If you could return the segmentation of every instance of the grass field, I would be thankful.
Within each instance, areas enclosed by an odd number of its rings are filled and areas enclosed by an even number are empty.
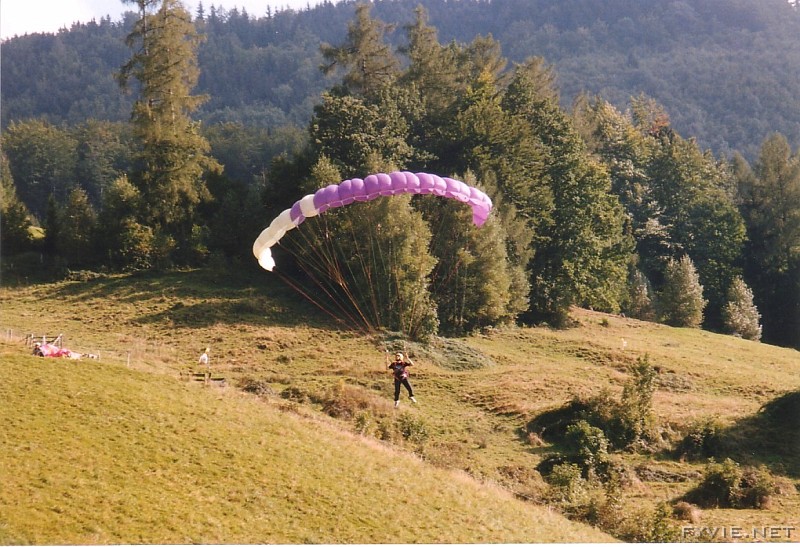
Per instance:
[[[0,383],[0,417],[9,425],[0,436],[0,543],[356,543],[591,542],[612,540],[597,529],[562,518],[535,466],[558,446],[532,440],[525,427],[531,420],[574,399],[604,393],[617,398],[633,364],[645,356],[658,372],[653,410],[669,445],[695,424],[711,418],[725,427],[727,455],[744,465],[764,466],[778,486],[765,509],[703,509],[691,522],[671,515],[666,523],[678,530],[718,530],[713,540],[731,540],[722,533],[768,527],[766,540],[798,540],[800,525],[800,432],[790,427],[764,426],[758,419],[761,406],[800,389],[799,352],[697,330],[672,328],[584,310],[572,312],[580,327],[564,330],[508,327],[422,346],[389,334],[358,334],[322,317],[314,307],[266,274],[252,277],[208,270],[119,276],[0,288],[0,328],[4,383]],[[614,461],[632,471],[621,493],[621,508],[632,522],[648,522],[661,502],[672,502],[696,486],[707,462],[681,460],[666,449],[648,453],[614,452]],[[416,359],[412,379],[419,404],[412,407],[403,394],[399,411],[392,408],[391,379],[384,367],[384,349],[407,351]],[[25,335],[61,334],[70,350],[100,354],[100,360],[63,361],[32,358],[21,341]],[[225,377],[225,384],[187,381],[201,350],[210,346],[213,377]]]

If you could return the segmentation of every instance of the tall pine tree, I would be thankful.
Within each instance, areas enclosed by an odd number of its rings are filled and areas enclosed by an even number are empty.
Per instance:
[[[370,16],[371,4],[361,3],[356,6],[355,19],[348,24],[347,38],[344,43],[338,46],[323,44],[321,49],[325,64],[321,67],[324,74],[330,74],[337,70],[344,71],[343,86],[352,93],[369,97],[382,91],[397,78],[399,71],[399,63],[386,40],[386,35],[393,27]]]
[[[756,303],[763,316],[764,338],[767,342],[796,347],[800,347],[800,156],[792,151],[785,137],[778,133],[767,138],[762,146],[760,155],[752,172],[740,161],[738,165],[739,195],[740,207],[746,222],[748,235],[746,277],[754,291]]]
[[[139,96],[134,105],[132,115],[135,136],[140,147],[136,167],[131,179],[141,192],[142,222],[154,229],[161,253],[166,252],[179,261],[186,261],[190,254],[196,228],[195,207],[209,197],[205,177],[209,170],[218,170],[219,166],[209,155],[209,145],[190,116],[206,98],[191,94],[198,80],[197,50],[200,40],[189,15],[178,0],[124,0],[137,5],[140,16],[126,41],[134,51],[132,58],[121,68],[120,83],[125,87],[132,78],[137,79]]]

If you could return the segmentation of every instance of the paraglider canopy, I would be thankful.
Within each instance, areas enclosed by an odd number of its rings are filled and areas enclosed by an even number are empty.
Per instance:
[[[270,249],[281,239],[286,232],[296,227],[306,219],[320,214],[330,209],[344,206],[359,201],[369,201],[382,196],[390,196],[400,194],[429,194],[457,200],[470,205],[473,212],[473,223],[479,227],[485,223],[492,208],[491,199],[482,191],[457,180],[432,174],[395,171],[390,173],[378,173],[369,175],[363,179],[355,178],[329,185],[303,197],[281,213],[261,233],[253,244],[253,252],[262,268],[271,271],[276,266]]]

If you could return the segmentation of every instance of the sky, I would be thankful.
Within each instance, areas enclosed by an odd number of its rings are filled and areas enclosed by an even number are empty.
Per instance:
[[[0,0],[0,38],[4,39],[27,33],[42,32],[56,32],[63,27],[69,28],[75,22],[85,23],[93,19],[98,20],[107,15],[111,16],[112,21],[119,21],[124,11],[136,11],[136,4],[123,4],[122,0]],[[290,8],[297,10],[305,9],[309,5],[314,6],[322,0],[202,0],[206,13],[211,5],[229,10],[235,7],[240,9],[244,8],[248,14],[258,17],[265,15],[269,5],[273,10]],[[184,6],[194,15],[199,0],[183,0]]]

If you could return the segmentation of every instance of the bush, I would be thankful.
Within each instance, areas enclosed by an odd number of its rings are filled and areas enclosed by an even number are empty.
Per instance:
[[[686,435],[679,444],[676,450],[678,457],[691,460],[706,459],[721,456],[723,449],[723,427],[721,423],[713,418],[709,418],[694,424]]]
[[[694,505],[685,501],[678,501],[673,507],[673,516],[677,519],[690,522],[694,524],[700,522],[701,511]]]
[[[707,466],[702,480],[699,486],[690,493],[690,500],[702,507],[709,508],[717,507],[726,508],[737,507],[740,496],[740,486],[742,475],[740,465],[727,457],[722,463],[717,463],[712,459]]]
[[[365,410],[358,412],[355,418],[355,428],[357,432],[363,435],[369,435],[374,427],[374,418],[371,412]]]
[[[743,470],[741,482],[741,493],[739,505],[744,508],[766,509],[769,508],[771,497],[778,491],[774,479],[766,468],[762,467],[748,467]]]
[[[577,464],[571,463],[561,463],[553,467],[552,470],[545,478],[548,483],[551,487],[551,498],[558,502],[565,504],[574,506],[583,504],[587,502],[589,498],[588,482],[583,478],[581,469]]]
[[[309,402],[310,398],[307,392],[302,389],[295,386],[290,386],[281,391],[281,397],[288,400],[296,403],[305,404]]]
[[[774,480],[766,469],[749,467],[743,469],[733,460],[728,458],[721,463],[716,463],[713,459],[709,462],[700,485],[686,495],[686,500],[706,508],[754,508],[759,509],[767,507],[771,496],[777,491]]]
[[[582,420],[568,427],[565,439],[565,446],[574,456],[582,470],[583,476],[590,479],[600,475],[604,475],[609,462],[608,447],[608,440],[602,430],[589,424],[588,422]]]
[[[373,409],[376,405],[372,394],[357,386],[348,385],[343,382],[340,382],[318,397],[318,402],[322,404],[323,411],[332,417],[343,419],[355,419],[360,412]]]
[[[274,391],[266,380],[254,378],[249,376],[244,376],[238,382],[238,387],[243,391],[254,394],[260,397],[271,397],[275,395]]]
[[[653,440],[656,436],[654,431],[655,427],[652,409],[652,399],[656,389],[655,382],[657,375],[656,370],[650,365],[648,355],[643,358],[638,358],[635,364],[630,369],[631,376],[624,386],[620,404],[619,416],[622,427],[620,434],[623,442],[628,446],[640,440]]]
[[[636,518],[629,520],[629,529],[622,534],[623,539],[630,542],[643,543],[676,543],[680,538],[677,527],[671,522],[670,517],[671,512],[669,506],[665,503],[660,503],[655,509],[652,514],[644,514]]]
[[[529,434],[533,434],[542,439],[549,442],[560,442],[564,437],[569,426],[584,418],[591,409],[590,402],[576,397],[565,405],[561,407],[544,412],[533,419],[527,424],[526,429]]]
[[[422,419],[407,412],[400,413],[397,423],[397,427],[404,440],[418,444],[422,444],[427,440],[429,435],[426,425]]]
[[[628,448],[637,443],[650,443],[658,439],[656,422],[652,410],[652,401],[655,390],[656,371],[649,363],[648,356],[637,359],[637,361],[629,370],[630,376],[624,386],[620,401],[613,400],[608,392],[587,401],[585,418],[590,424],[603,430],[613,448],[622,449]]]

